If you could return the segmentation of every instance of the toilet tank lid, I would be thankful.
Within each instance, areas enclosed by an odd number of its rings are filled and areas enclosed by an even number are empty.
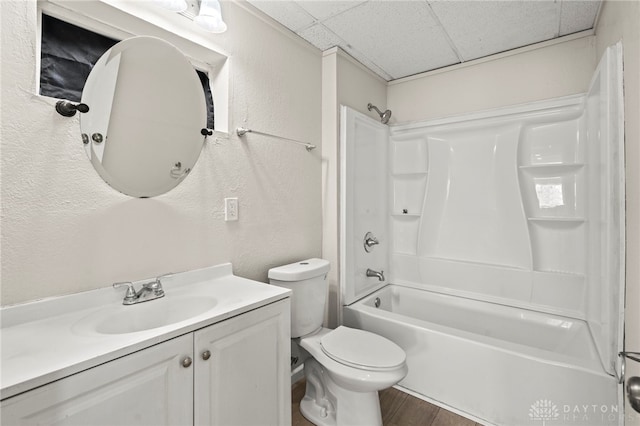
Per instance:
[[[270,269],[268,273],[268,278],[281,281],[299,281],[320,276],[326,274],[330,269],[330,264],[327,260],[316,258],[305,260]]]

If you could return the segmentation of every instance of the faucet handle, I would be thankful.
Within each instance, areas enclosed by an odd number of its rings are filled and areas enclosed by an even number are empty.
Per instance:
[[[117,282],[113,284],[113,288],[118,288],[123,286],[127,286],[127,290],[125,296],[125,300],[130,299],[135,299],[136,297],[136,292],[134,286],[132,282]]]
[[[378,239],[374,237],[370,237],[365,240],[365,244],[369,247],[371,247],[375,245],[378,245],[379,243]]]
[[[156,281],[160,282],[161,279],[173,276],[174,274],[173,272],[170,272],[163,274],[157,277],[156,280]]]
[[[366,232],[363,242],[363,245],[366,252],[369,253],[373,250],[373,246],[380,244],[379,240],[370,232]]]
[[[154,292],[155,296],[160,297],[164,296],[165,293],[162,287],[161,279],[170,276],[174,274],[172,273],[166,273],[155,278],[155,280],[144,284],[143,285],[144,288],[151,290]]]

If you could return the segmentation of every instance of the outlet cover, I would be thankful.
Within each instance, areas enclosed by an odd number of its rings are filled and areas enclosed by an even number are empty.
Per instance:
[[[225,221],[238,221],[238,198],[224,198],[225,206]]]

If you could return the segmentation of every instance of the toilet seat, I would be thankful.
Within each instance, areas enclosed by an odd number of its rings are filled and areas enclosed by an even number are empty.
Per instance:
[[[375,392],[375,399],[377,399],[377,391],[391,386],[397,383],[405,377],[408,369],[405,361],[395,367],[387,368],[380,368],[370,367],[340,359],[336,359],[335,355],[331,356],[327,354],[321,342],[324,337],[336,331],[325,328],[322,328],[317,332],[299,339],[298,344],[305,350],[322,366],[322,370],[339,386],[349,391],[362,392]],[[376,352],[379,347],[395,346],[394,342],[384,339],[384,343],[375,346],[373,351],[367,348],[367,352]],[[324,342],[331,347],[331,338]],[[361,354],[365,351],[364,347],[360,347]],[[385,365],[384,361],[377,365]],[[360,363],[370,363],[365,360]],[[406,358],[403,352],[402,359]],[[385,363],[389,365],[394,361]],[[342,332],[337,335],[340,336]]]
[[[406,357],[405,352],[397,345],[384,337],[362,330],[341,326],[324,335],[320,340],[320,346],[323,353],[335,361],[354,368],[376,371],[384,371],[396,369],[405,363]]]

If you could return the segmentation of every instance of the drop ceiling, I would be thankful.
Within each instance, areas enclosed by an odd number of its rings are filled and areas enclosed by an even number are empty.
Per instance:
[[[503,1],[417,0],[359,0],[343,1],[321,0],[247,0],[253,5],[322,51],[338,46],[381,77],[388,81],[464,62],[593,28],[600,8],[601,0],[507,0]]]

